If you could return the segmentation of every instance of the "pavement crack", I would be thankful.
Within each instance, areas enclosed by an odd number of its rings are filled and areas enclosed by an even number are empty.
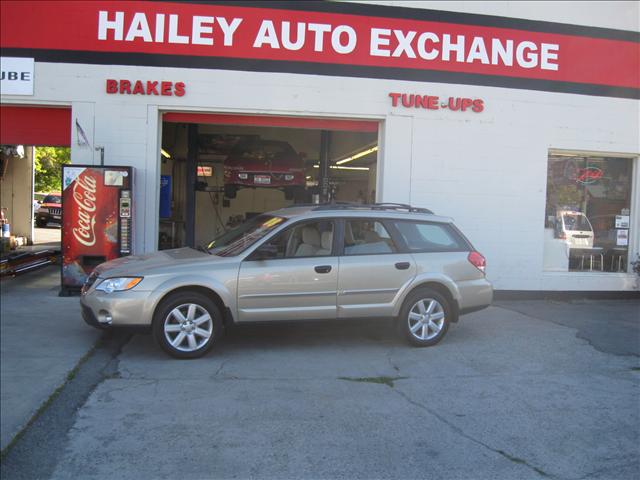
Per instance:
[[[215,377],[219,375],[226,364],[228,362],[224,361],[223,361],[215,373],[214,376]]]
[[[400,370],[400,368],[393,362],[392,358],[391,358],[394,351],[393,347],[392,349],[387,352],[387,360],[390,366],[397,372],[401,371]]]
[[[403,398],[409,403],[432,415],[456,433],[461,436],[480,446],[501,456],[516,464],[522,465],[537,473],[539,475],[545,478],[558,478],[553,475],[546,472],[540,468],[530,464],[527,460],[514,456],[503,450],[495,448],[466,433],[460,428],[439,414],[428,407],[412,399],[405,393],[397,389],[393,391]]]
[[[395,376],[397,377],[381,376],[376,377],[338,377],[339,380],[354,382],[358,382],[379,384],[383,384],[389,386],[390,388],[394,388],[394,382],[400,380],[406,379],[410,377]]]
[[[580,329],[573,326],[567,325],[557,321],[547,318],[538,317],[526,312],[498,303],[494,303],[492,306],[505,310],[519,314],[531,319],[539,321],[544,321],[559,326],[570,329],[575,331],[575,337],[586,342],[589,346],[598,352],[621,357],[627,357],[640,358],[640,355],[632,352],[623,354],[604,350],[595,345],[587,336],[581,334]]]

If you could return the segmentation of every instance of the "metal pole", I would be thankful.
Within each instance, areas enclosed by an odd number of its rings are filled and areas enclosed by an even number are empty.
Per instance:
[[[188,146],[186,168],[185,211],[185,240],[186,246],[195,247],[195,218],[196,196],[195,186],[197,178],[196,175],[198,147],[198,124],[188,124]]]
[[[320,203],[327,203],[330,199],[330,183],[329,152],[331,137],[331,131],[324,130],[321,131],[319,163],[319,174],[320,196]]]
[[[103,147],[95,147],[95,150],[100,152],[100,166],[104,166],[104,152],[105,148]]]

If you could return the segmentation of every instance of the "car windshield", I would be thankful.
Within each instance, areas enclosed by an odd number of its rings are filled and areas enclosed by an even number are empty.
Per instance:
[[[209,253],[216,255],[225,257],[238,255],[262,238],[278,226],[285,222],[286,218],[270,215],[260,215],[245,222],[236,228],[227,232],[210,242],[207,246]]]
[[[252,159],[256,159],[260,160],[265,159],[275,159],[291,157],[295,157],[296,154],[292,147],[286,142],[243,142],[234,147],[231,156],[235,158]]]
[[[48,195],[43,199],[42,203],[47,203],[60,204],[61,202],[61,196],[55,195]]]
[[[590,224],[586,216],[582,214],[564,214],[563,217],[565,228],[566,230],[575,231],[591,231],[592,229]]]

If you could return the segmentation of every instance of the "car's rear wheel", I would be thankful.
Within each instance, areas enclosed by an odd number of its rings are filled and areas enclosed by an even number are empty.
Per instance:
[[[295,203],[304,203],[306,198],[306,191],[304,187],[296,186],[298,187],[286,187],[284,190],[284,195],[286,200],[294,200]]]
[[[214,302],[205,295],[195,292],[180,292],[169,296],[157,307],[153,322],[153,333],[156,340],[164,351],[176,358],[184,359],[201,357],[209,351],[222,333],[223,324],[221,312]]]
[[[425,288],[414,291],[406,298],[397,321],[400,333],[410,344],[421,347],[436,345],[445,335],[448,329],[452,311],[451,307],[447,299],[435,290]]]

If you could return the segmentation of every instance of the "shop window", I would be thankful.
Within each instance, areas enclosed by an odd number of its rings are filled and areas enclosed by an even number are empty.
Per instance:
[[[629,240],[631,211],[632,159],[600,156],[555,153],[551,153],[548,159],[544,257],[544,270],[549,271],[575,271],[626,272],[629,261]]]

